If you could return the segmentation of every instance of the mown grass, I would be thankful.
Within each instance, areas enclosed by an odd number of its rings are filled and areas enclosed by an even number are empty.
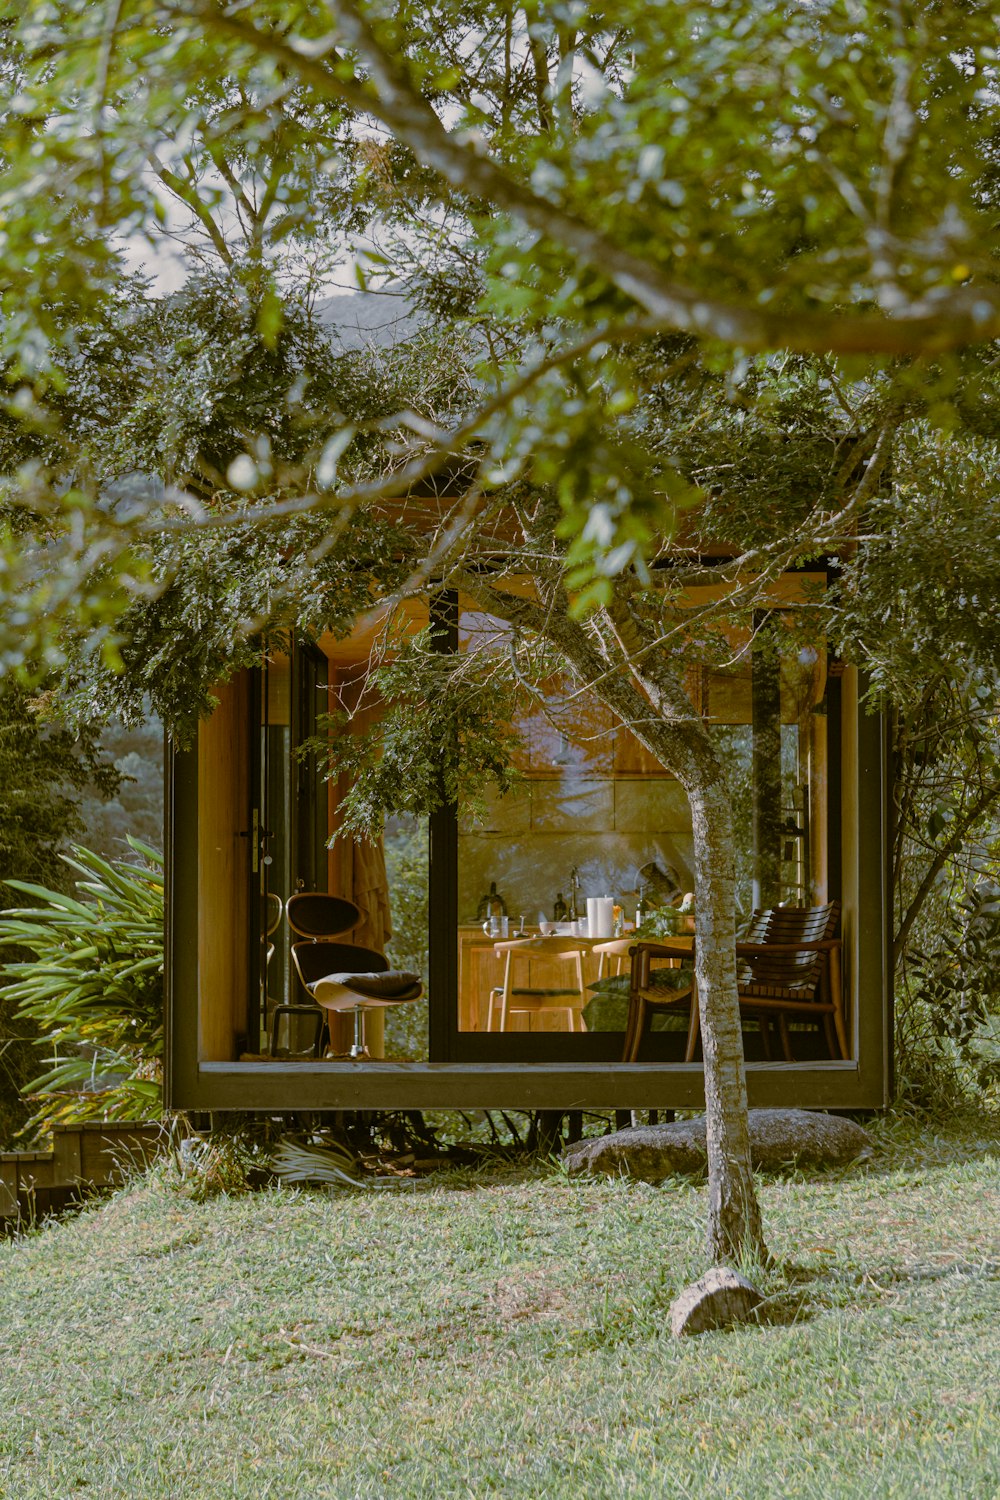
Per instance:
[[[769,1497],[997,1497],[1000,1493],[1000,1206],[997,1132],[966,1122],[935,1133],[898,1122],[879,1129],[881,1152],[869,1168],[832,1176],[800,1173],[761,1183],[770,1244],[781,1265],[767,1280],[769,1322],[679,1343],[666,1332],[668,1303],[700,1271],[705,1187],[684,1181],[656,1189],[619,1181],[572,1181],[549,1169],[452,1177],[399,1193],[278,1191],[194,1204],[165,1167],[102,1206],[1,1248],[3,1315],[0,1325],[0,1493],[15,1500],[73,1495],[308,1500],[324,1497]]]

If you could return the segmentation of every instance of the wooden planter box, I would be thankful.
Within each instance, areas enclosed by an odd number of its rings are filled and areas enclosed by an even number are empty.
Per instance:
[[[158,1123],[89,1122],[81,1124],[54,1127],[53,1150],[46,1152],[0,1152],[0,1219],[34,1216],[55,1210],[80,1197],[85,1189],[100,1189],[121,1184],[133,1164],[145,1165],[154,1157],[163,1135]]]

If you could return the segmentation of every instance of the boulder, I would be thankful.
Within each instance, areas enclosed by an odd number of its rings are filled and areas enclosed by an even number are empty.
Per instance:
[[[704,1172],[707,1160],[705,1120],[703,1116],[656,1126],[635,1127],[567,1145],[562,1156],[570,1174],[623,1175],[654,1183],[674,1175]],[[796,1109],[754,1109],[749,1111],[751,1154],[755,1169],[776,1171],[790,1165],[837,1166],[871,1156],[873,1148],[870,1136],[851,1120],[818,1112]]]
[[[677,1337],[696,1334],[748,1321],[756,1308],[764,1300],[761,1292],[742,1275],[728,1267],[715,1267],[680,1294],[670,1306],[671,1332]]]

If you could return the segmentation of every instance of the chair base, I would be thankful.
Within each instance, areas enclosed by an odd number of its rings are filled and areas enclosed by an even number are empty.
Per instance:
[[[313,1021],[315,1029],[313,1042],[311,1048],[303,1054],[292,1054],[289,1050],[285,1056],[311,1056],[317,1058],[321,1057],[323,1036],[326,1029],[326,1019],[322,1010],[316,1005],[277,1005],[272,1014],[270,1033],[270,1056],[276,1058],[281,1056],[278,1046],[279,1025],[282,1017],[302,1017]]]

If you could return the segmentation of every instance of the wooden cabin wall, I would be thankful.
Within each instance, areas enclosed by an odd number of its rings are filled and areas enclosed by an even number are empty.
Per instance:
[[[199,1057],[206,1061],[229,1061],[236,1056],[237,1038],[246,1031],[249,984],[249,839],[240,835],[247,830],[249,801],[249,673],[241,673],[215,691],[220,703],[213,716],[200,726],[198,744],[198,973]]]
[[[840,829],[844,955],[843,971],[849,1035],[856,1054],[858,1033],[857,998],[860,992],[860,966],[857,913],[861,892],[860,867],[860,795],[858,674],[854,667],[845,667],[842,680],[841,709],[841,825]]]

